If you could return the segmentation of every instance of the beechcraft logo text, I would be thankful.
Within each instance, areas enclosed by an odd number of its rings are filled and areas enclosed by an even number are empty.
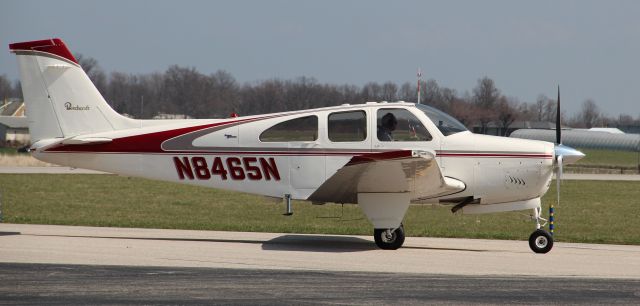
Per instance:
[[[83,106],[74,105],[70,102],[66,102],[64,105],[64,106],[66,110],[77,111],[85,111],[90,110],[90,106],[89,105]]]

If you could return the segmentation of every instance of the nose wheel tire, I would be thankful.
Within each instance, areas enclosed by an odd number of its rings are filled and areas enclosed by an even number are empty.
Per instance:
[[[547,232],[543,230],[537,230],[533,232],[529,238],[529,245],[532,251],[536,253],[547,253],[552,249],[553,245],[553,237]]]
[[[405,238],[404,230],[401,224],[400,227],[394,230],[392,229],[374,229],[374,239],[377,246],[382,249],[387,250],[395,250],[399,248],[403,245]]]

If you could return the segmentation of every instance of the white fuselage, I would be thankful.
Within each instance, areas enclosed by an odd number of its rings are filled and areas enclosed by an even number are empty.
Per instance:
[[[415,202],[435,202],[470,197],[478,200],[480,204],[488,204],[521,201],[539,197],[546,192],[552,175],[553,143],[472,134],[466,131],[444,136],[425,114],[409,103],[367,103],[293,112],[234,118],[205,120],[143,121],[140,128],[93,134],[93,138],[113,139],[109,144],[63,145],[53,143],[36,144],[35,157],[41,160],[67,166],[91,169],[127,175],[244,192],[274,197],[282,197],[288,193],[292,198],[305,200],[322,184],[353,157],[365,153],[404,150],[422,150],[434,153],[444,176],[462,181],[467,186],[463,191],[430,199],[411,199]],[[376,112],[380,109],[405,109],[416,116],[432,136],[431,140],[390,142],[380,141],[376,135]],[[318,128],[317,139],[312,141],[261,141],[260,136],[264,131],[283,121],[311,115],[317,116]],[[366,132],[363,141],[332,141],[329,136],[328,117],[332,114],[349,111],[363,111],[366,115]]]

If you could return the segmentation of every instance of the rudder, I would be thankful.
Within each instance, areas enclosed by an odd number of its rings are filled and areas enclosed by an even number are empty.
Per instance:
[[[56,38],[43,40],[9,44],[10,50],[17,55],[19,65],[23,95],[25,103],[32,143],[42,139],[55,138],[67,138],[79,135],[110,131],[129,128],[137,126],[136,121],[120,115],[110,107],[75,59],[62,40]]]

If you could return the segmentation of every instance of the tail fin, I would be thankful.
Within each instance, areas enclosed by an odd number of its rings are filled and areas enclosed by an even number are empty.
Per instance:
[[[10,44],[10,51],[17,55],[21,78],[21,84],[25,103],[32,143],[42,139],[53,138],[66,138],[84,134],[110,131],[135,127],[136,121],[120,115],[110,107],[75,59],[62,40],[58,38]]]

